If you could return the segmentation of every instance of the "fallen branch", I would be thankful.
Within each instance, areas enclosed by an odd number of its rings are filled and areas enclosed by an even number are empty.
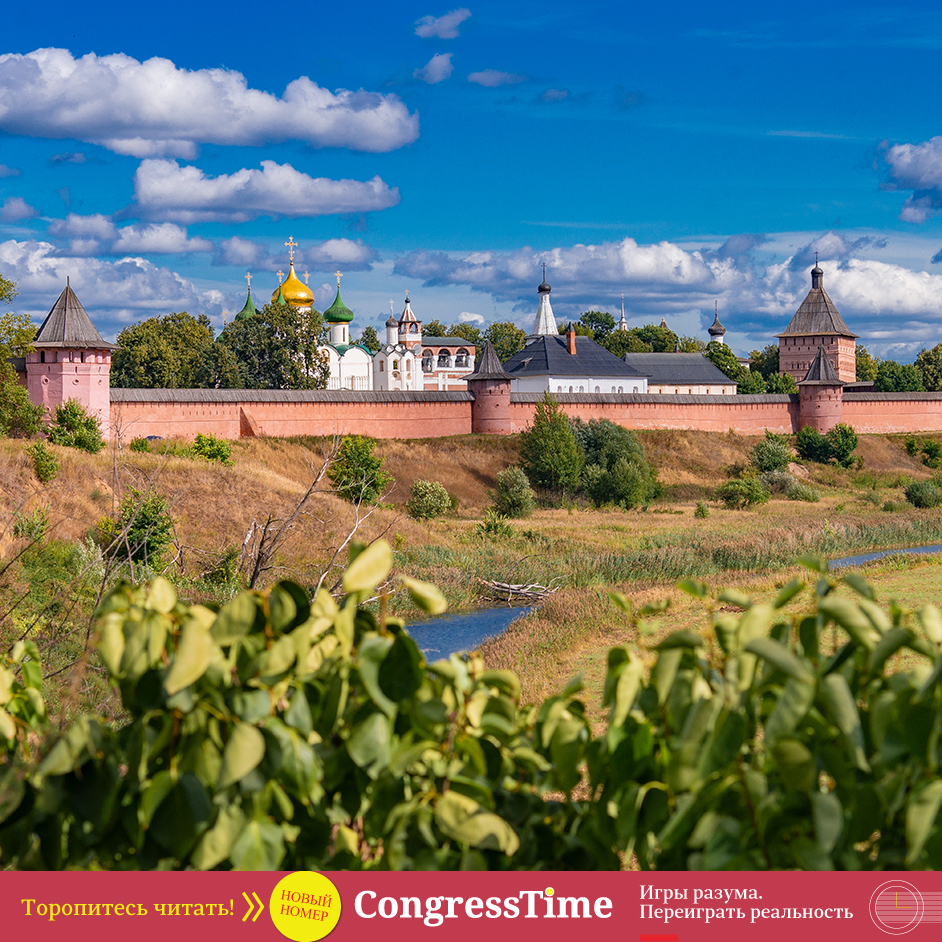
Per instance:
[[[544,586],[536,583],[524,584],[513,584],[502,582],[479,579],[478,582],[488,590],[491,595],[481,595],[486,601],[499,601],[509,603],[519,602],[530,603],[541,601],[558,590],[559,586]]]

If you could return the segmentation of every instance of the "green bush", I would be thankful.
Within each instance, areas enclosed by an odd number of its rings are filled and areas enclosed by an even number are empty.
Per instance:
[[[410,516],[416,519],[428,519],[440,517],[451,509],[451,500],[449,494],[441,483],[423,480],[416,480],[410,490],[410,496],[407,506],[407,511]]]
[[[40,506],[28,513],[13,512],[13,535],[17,538],[27,539],[35,543],[42,541],[48,532],[50,524],[49,515],[49,508],[45,506]]]
[[[371,439],[360,436],[348,436],[343,439],[337,455],[328,471],[328,476],[335,486],[338,494],[344,499],[357,504],[361,503],[368,504],[376,503],[384,494],[393,481],[391,475],[381,469],[385,460],[374,455],[375,442]]]
[[[91,414],[75,399],[71,399],[55,407],[53,420],[46,430],[48,440],[54,444],[76,448],[96,455],[104,446],[99,419]]]
[[[886,512],[897,512],[902,510],[906,505],[900,502],[888,500],[883,505],[882,509]]]
[[[129,446],[128,445],[130,451],[140,453],[146,453],[150,452],[150,441],[145,437],[136,437],[130,441]]]
[[[786,488],[785,492],[787,499],[795,501],[810,502],[818,502],[820,499],[820,492],[810,485],[795,480]]]
[[[808,425],[802,428],[796,437],[796,449],[802,459],[828,464],[832,459],[841,467],[849,468],[860,461],[853,455],[858,443],[858,437],[853,428],[845,423],[838,423],[823,436]]]
[[[907,453],[910,457],[914,457],[921,451],[921,445],[918,439],[913,436],[908,436],[904,443],[904,447]]]
[[[702,601],[710,628],[703,633],[681,628],[648,647],[614,647],[609,651],[602,700],[608,716],[589,722],[577,682],[532,707],[521,704],[519,681],[509,670],[487,670],[479,656],[428,663],[397,620],[380,623],[364,603],[390,575],[392,550],[381,541],[358,553],[344,575],[340,603],[323,590],[312,600],[302,587],[282,581],[267,594],[243,592],[218,612],[184,602],[164,578],[138,588],[121,583],[102,600],[97,627],[98,652],[124,709],[120,725],[96,715],[77,715],[60,734],[44,710],[40,652],[33,642],[19,642],[0,656],[4,705],[0,713],[1,863],[7,869],[458,870],[620,870],[628,858],[639,870],[914,870],[942,868],[938,733],[942,712],[942,614],[934,607],[880,606],[858,573],[839,578],[818,560],[805,560],[812,573],[758,603],[734,589],[715,593],[691,579],[679,587]],[[418,606],[441,612],[442,596],[426,584],[405,580]],[[626,597],[615,595],[634,631],[658,606],[633,613]]]
[[[38,480],[44,484],[54,479],[59,472],[60,464],[58,457],[49,449],[45,442],[39,441],[32,443],[25,451],[33,459],[34,472]]]
[[[536,407],[532,426],[521,434],[521,465],[533,487],[570,493],[578,489],[582,470],[585,461],[583,453],[576,440],[571,424],[561,411],[555,398],[548,391]]]
[[[496,481],[496,486],[492,495],[494,511],[500,515],[513,518],[524,518],[530,516],[535,508],[535,496],[526,475],[519,466],[511,466],[498,473]]]
[[[585,465],[582,475],[583,490],[596,506],[612,505],[627,509],[648,505],[659,491],[656,474],[645,459],[643,447],[633,432],[604,419],[586,422],[576,419],[571,423],[576,441],[584,456]]]
[[[193,457],[230,466],[232,465],[231,455],[232,447],[230,442],[216,437],[210,434],[198,433],[193,443],[189,447],[188,452]]]
[[[756,444],[750,452],[750,464],[760,472],[784,471],[794,458],[793,454],[785,436],[779,435],[766,431],[765,438]]]
[[[486,512],[484,518],[477,525],[477,530],[480,535],[490,537],[509,537],[513,536],[514,532],[513,528],[506,518],[491,509]]]
[[[784,493],[795,483],[796,479],[791,473],[781,470],[774,470],[765,472],[760,474],[759,478],[763,485],[773,494]]]
[[[135,563],[142,563],[153,569],[159,569],[164,561],[164,555],[173,538],[173,523],[169,513],[169,500],[154,491],[143,491],[130,487],[121,499],[119,516],[116,520],[106,517],[99,522],[94,535],[104,551],[110,557]]]
[[[728,509],[743,509],[747,507],[767,502],[770,496],[769,492],[759,479],[753,476],[748,476],[728,481],[718,487],[714,494],[714,500],[723,503]]]
[[[942,505],[942,488],[927,481],[920,481],[909,484],[905,489],[906,501],[918,508],[933,508]]]
[[[923,456],[922,460],[924,465],[932,469],[938,469],[942,463],[942,444],[933,440],[929,440],[922,444],[922,452]]]
[[[858,444],[858,436],[852,427],[845,423],[838,423],[827,432],[826,437],[831,446],[832,456],[838,465],[845,468],[851,467],[855,464],[854,452]]]
[[[809,426],[802,427],[796,437],[796,449],[800,457],[805,460],[825,464],[829,462],[834,455],[830,441],[816,430]]]
[[[709,517],[709,509],[708,504],[704,501],[698,501],[694,511],[694,517],[698,519],[705,519]]]

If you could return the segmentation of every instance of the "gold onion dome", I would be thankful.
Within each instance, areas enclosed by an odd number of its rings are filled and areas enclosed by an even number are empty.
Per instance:
[[[272,303],[277,302],[279,291],[283,296],[284,301],[295,307],[308,307],[313,305],[314,295],[310,288],[297,278],[292,262],[289,268],[289,272],[286,278],[272,296]]]

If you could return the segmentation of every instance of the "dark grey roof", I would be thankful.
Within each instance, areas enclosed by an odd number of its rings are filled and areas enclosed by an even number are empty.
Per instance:
[[[396,327],[398,326],[398,322],[394,316],[390,316],[390,318],[386,321],[385,325],[387,328]]]
[[[113,387],[110,391],[111,402],[184,402],[188,403],[261,402],[281,402],[286,403],[309,402],[424,402],[447,401],[472,401],[474,397],[467,391],[385,391],[335,390],[253,390],[231,389],[177,389],[117,388]]]
[[[81,303],[68,283],[38,330],[32,345],[39,348],[115,349],[115,345],[105,341],[98,332]]]
[[[823,271],[816,266],[812,271],[812,287],[783,333],[779,333],[776,337],[795,336],[837,335],[853,338],[858,336],[850,331],[823,286]]]
[[[737,385],[702,354],[697,352],[687,353],[641,353],[627,352],[623,358],[630,366],[649,377],[649,385],[685,384],[690,385],[709,384]]]
[[[838,374],[827,355],[823,346],[819,346],[817,355],[808,370],[804,378],[797,385],[814,385],[843,386],[843,382],[839,378]]]
[[[502,366],[494,348],[490,341],[486,339],[483,352],[476,362],[474,372],[468,376],[468,381],[475,380],[511,380],[510,376]]]
[[[576,336],[576,355],[569,354],[565,336],[540,335],[504,363],[502,368],[514,378],[531,375],[628,377],[639,378],[645,376],[587,336]]]
[[[740,405],[749,404],[797,403],[799,398],[798,394],[758,394],[754,395],[718,394],[659,394],[573,393],[553,393],[553,398],[562,403],[582,404],[595,403],[634,403],[676,405],[735,403]],[[515,393],[511,392],[511,403],[535,403],[543,400],[545,393]],[[919,394],[894,394],[898,397],[906,395],[918,396]],[[937,394],[921,394],[938,396],[942,401],[942,393]]]
[[[462,346],[468,348],[474,348],[475,344],[461,337],[449,337],[423,336],[421,341],[423,346],[429,345]],[[407,334],[404,339],[407,343],[409,339]]]
[[[718,321],[718,314],[715,314],[714,321],[708,330],[708,333],[712,336],[720,336],[725,335],[726,331],[725,327]]]

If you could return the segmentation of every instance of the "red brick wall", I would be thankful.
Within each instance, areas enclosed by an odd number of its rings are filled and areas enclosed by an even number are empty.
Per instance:
[[[942,393],[845,393],[843,402],[842,421],[861,433],[873,433],[935,431],[942,430]]]

